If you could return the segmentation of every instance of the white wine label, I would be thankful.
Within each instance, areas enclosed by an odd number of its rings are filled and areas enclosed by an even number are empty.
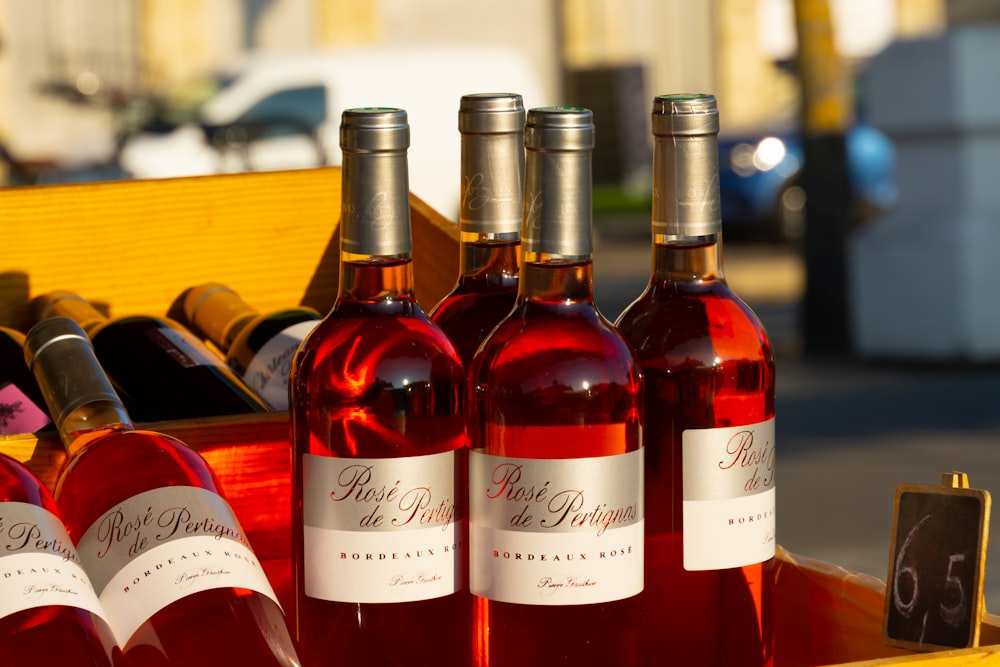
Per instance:
[[[612,456],[566,459],[527,459],[492,456],[476,450],[470,454],[470,588],[473,594],[496,601],[540,605],[569,605],[607,602],[634,596],[643,590],[644,519],[643,502],[643,450]]]
[[[111,508],[84,533],[76,547],[83,564],[90,576],[117,640],[123,647],[137,628],[158,611],[187,596],[207,590],[232,587],[253,590],[279,602],[260,564],[250,548],[234,514],[225,500],[213,492],[196,487],[172,486],[140,493]]]
[[[334,601],[372,603],[417,601],[450,595],[464,587],[467,552],[462,535],[466,518],[459,513],[460,483],[464,449],[429,455],[383,459],[339,458],[303,454],[304,584],[307,596]]]
[[[62,522],[46,509],[27,503],[3,501],[0,505],[0,618],[28,609],[53,605],[70,606],[86,610],[102,618],[106,616],[69,536]]]
[[[762,562],[773,557],[776,551],[775,520],[775,456],[774,423],[772,419],[761,423],[735,427],[685,430],[682,439],[683,473],[683,556],[685,569],[694,571],[733,568]]]
[[[288,406],[288,385],[292,361],[301,342],[320,321],[316,320],[297,323],[286,328],[266,342],[251,360],[243,377],[248,386],[274,410],[285,410]]]
[[[33,433],[49,424],[51,420],[46,412],[38,406],[18,387],[12,383],[0,386],[0,435],[10,435],[26,433]]]

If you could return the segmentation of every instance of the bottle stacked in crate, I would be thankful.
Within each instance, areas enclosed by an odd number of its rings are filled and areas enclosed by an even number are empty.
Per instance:
[[[189,667],[230,664],[276,667],[300,664],[278,600],[212,470],[200,455],[175,438],[149,430],[137,430],[95,356],[93,345],[81,327],[69,318],[51,317],[35,325],[27,334],[24,354],[44,394],[69,457],[55,484],[54,499],[85,571],[89,575],[122,653],[125,666],[184,665]]]
[[[257,312],[229,287],[218,283],[206,283],[189,288],[182,297],[182,305],[186,319],[192,329],[202,334],[221,350],[226,362],[248,386],[274,410],[285,410],[288,406],[288,382],[292,360],[299,345],[321,318],[317,310],[302,306],[285,308],[265,313]]]
[[[71,292],[60,290],[41,295],[35,299],[36,320],[59,316],[72,319],[84,329],[92,341],[97,357],[132,418],[142,422],[148,422],[267,412],[270,408],[231,369],[194,334],[178,322],[168,317],[136,314],[108,318],[90,302]]]
[[[754,667],[773,664],[772,594],[774,585],[775,527],[774,358],[768,338],[756,315],[729,289],[723,274],[717,136],[720,124],[715,98],[708,95],[664,95],[654,100],[652,122],[655,143],[652,231],[652,275],[644,292],[620,316],[616,324],[636,350],[645,379],[646,521],[646,588],[643,615],[643,652],[648,656],[664,656],[686,666]]]
[[[106,615],[59,514],[59,510],[49,491],[26,466],[0,453],[0,602],[0,665],[32,665],[43,661],[83,667],[110,667],[120,664],[121,652]]]

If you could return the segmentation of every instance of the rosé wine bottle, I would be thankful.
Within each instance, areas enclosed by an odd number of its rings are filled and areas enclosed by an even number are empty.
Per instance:
[[[429,313],[432,320],[442,328],[456,347],[466,368],[481,343],[499,321],[511,311],[517,294],[524,159],[523,133],[525,114],[520,95],[504,93],[483,93],[462,96],[459,112],[462,156],[461,174],[460,245],[460,273],[456,285]]]
[[[291,362],[299,345],[321,318],[316,310],[303,306],[285,308],[265,313],[257,312],[229,287],[218,283],[204,283],[186,290],[181,299],[186,321],[192,330],[204,336],[223,352],[226,362],[256,395],[263,399],[272,410],[286,410],[288,406],[288,384]]]
[[[305,665],[349,664],[462,666],[470,663],[471,603],[467,582],[466,440],[464,431],[465,371],[451,341],[422,311],[414,296],[407,158],[410,133],[405,110],[368,107],[343,111],[341,127],[343,193],[339,292],[331,311],[303,342],[293,362],[289,393],[293,451],[293,574],[295,589],[297,638]]]
[[[594,143],[593,113],[585,109],[552,107],[529,110],[525,130],[527,152],[520,283],[516,306],[481,345],[470,368],[470,585],[475,601],[474,664],[478,666],[639,665],[639,607],[643,581],[642,377],[631,346],[595,307],[592,284],[591,154]]]
[[[61,665],[76,665],[82,667],[101,667],[121,664],[121,653],[100,603],[67,532],[51,494],[28,468],[13,458],[0,453],[0,666],[33,665],[50,660]]]
[[[210,467],[199,454],[171,436],[136,428],[95,357],[91,342],[78,324],[66,317],[53,317],[36,324],[26,335],[25,356],[38,381],[70,458],[57,479],[54,495],[57,506],[129,666],[181,665],[188,667],[228,665],[282,667],[300,665],[279,603]]]
[[[717,135],[720,126],[715,98],[708,95],[671,95],[656,97],[653,108],[654,160],[652,277],[644,292],[618,317],[617,326],[637,350],[645,381],[646,586],[643,614],[643,652],[652,665],[665,655],[687,667],[755,667],[773,664],[773,602],[775,539],[774,359],[768,337],[757,318],[726,284],[722,267]]]

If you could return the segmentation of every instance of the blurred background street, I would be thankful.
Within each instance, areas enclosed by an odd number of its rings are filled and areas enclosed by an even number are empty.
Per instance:
[[[995,175],[1000,159],[1000,3],[990,0],[216,0],[0,0],[0,183],[10,187],[339,165],[339,113],[348,106],[404,106],[411,115],[410,188],[448,218],[455,219],[459,184],[458,92],[519,91],[528,107],[562,104],[593,108],[598,134],[594,155],[595,283],[599,307],[612,321],[648,280],[652,97],[664,93],[711,93],[718,97],[722,130],[719,157],[726,274],[730,283],[762,318],[777,355],[778,542],[790,551],[885,579],[894,489],[900,483],[938,483],[943,472],[966,471],[973,486],[1000,494],[1000,194]],[[1000,608],[999,565],[987,569],[987,606]],[[0,273],[32,273],[0,243]],[[136,220],[134,240],[142,243],[142,220]]]

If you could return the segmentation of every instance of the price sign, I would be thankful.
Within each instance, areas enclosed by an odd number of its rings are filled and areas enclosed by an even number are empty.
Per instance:
[[[983,586],[990,506],[989,492],[968,488],[968,477],[963,473],[945,473],[941,486],[902,484],[896,488],[883,629],[885,644],[917,650],[936,650],[977,646],[983,606]]]

